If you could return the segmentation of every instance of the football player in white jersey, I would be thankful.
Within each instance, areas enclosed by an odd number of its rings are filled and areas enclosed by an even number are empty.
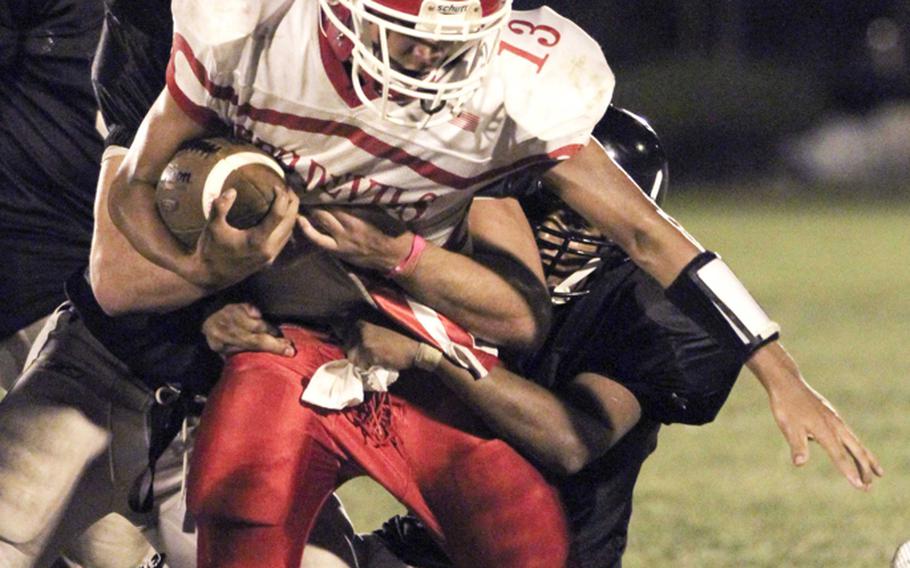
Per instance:
[[[240,2],[227,21],[202,18],[194,0],[173,3],[175,23],[174,48],[168,72],[168,87],[147,119],[148,136],[137,144],[126,165],[121,185],[139,190],[117,192],[112,211],[139,250],[157,262],[202,285],[219,285],[224,280],[235,280],[261,266],[257,262],[246,271],[234,266],[226,279],[217,266],[207,266],[200,254],[187,254],[160,224],[146,190],[181,141],[227,126],[233,133],[271,151],[289,170],[289,183],[305,203],[379,204],[435,244],[461,244],[460,223],[473,191],[511,172],[530,167],[551,165],[580,151],[609,102],[614,80],[598,45],[573,24],[544,8],[511,17],[505,0],[421,2]]]
[[[546,8],[510,14],[508,2],[497,0],[347,0],[232,2],[227,17],[215,20],[195,1],[175,2],[175,43],[166,90],[147,116],[142,131],[124,161],[111,195],[111,215],[141,254],[184,277],[196,294],[223,288],[269,265],[288,239],[257,227],[247,233],[229,228],[220,216],[207,228],[194,251],[184,251],[159,220],[154,207],[154,181],[182,141],[225,127],[269,150],[290,170],[289,183],[305,204],[378,204],[421,236],[438,245],[464,246],[462,219],[473,190],[507,174],[526,168],[555,166],[545,175],[553,191],[655,278],[681,308],[699,318],[722,339],[749,354],[748,365],[770,393],[777,418],[790,442],[796,464],[805,461],[807,439],[819,438],[845,476],[857,487],[865,487],[879,470],[843,430],[821,398],[804,383],[792,359],[779,344],[777,328],[718,257],[705,250],[641,192],[588,135],[612,96],[613,79],[598,46],[573,25]],[[214,484],[196,504],[204,518],[212,495],[225,499],[236,486]],[[398,267],[412,267],[422,245],[413,244]],[[216,211],[228,208],[234,197],[229,192],[216,201]],[[472,463],[458,479],[479,479]],[[221,529],[233,537],[246,519]],[[203,555],[214,549],[208,544],[203,530]],[[310,343],[314,335],[305,333],[297,338]],[[258,539],[243,539],[240,548]]]

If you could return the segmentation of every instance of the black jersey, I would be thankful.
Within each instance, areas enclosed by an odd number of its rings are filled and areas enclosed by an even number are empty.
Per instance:
[[[573,533],[573,549],[582,568],[619,567],[624,549],[632,507],[633,490],[643,461],[656,447],[659,422],[700,424],[712,420],[725,400],[739,372],[741,364],[737,355],[717,343],[708,333],[669,302],[659,284],[617,251],[603,259],[603,265],[588,282],[588,294],[554,310],[555,324],[539,358],[530,362],[526,372],[540,383],[556,390],[581,373],[595,373],[616,380],[632,392],[642,407],[643,418],[616,446],[577,474],[557,481]]]
[[[633,489],[643,461],[656,448],[659,423],[701,424],[713,420],[732,388],[742,366],[737,354],[722,347],[709,333],[673,306],[658,283],[628,259],[620,248],[612,246],[602,250],[601,267],[586,280],[587,293],[553,309],[553,325],[545,343],[534,357],[509,362],[525,376],[557,392],[580,373],[595,373],[619,382],[633,393],[642,408],[643,419],[616,446],[575,475],[555,481],[559,487],[573,534],[573,550],[582,568],[615,568],[621,564],[631,514]],[[524,177],[503,180],[480,193],[485,197],[526,197],[539,188]]]
[[[172,39],[172,23],[169,0],[105,0],[105,13],[102,37],[92,70],[92,80],[99,105],[108,133],[105,145],[129,146],[144,116],[163,88]]]
[[[0,3],[0,191],[0,265],[4,274],[0,280],[0,338],[50,313],[64,299],[63,282],[72,271],[87,261],[92,229],[92,212],[102,141],[95,128],[96,108],[90,84],[90,66],[101,26],[102,10],[101,0],[5,0]]]
[[[222,359],[208,348],[201,327],[205,317],[220,305],[219,298],[204,299],[184,308],[163,314],[136,314],[114,317],[105,314],[95,300],[86,276],[80,271],[71,275],[66,284],[66,293],[77,310],[86,327],[105,348],[124,363],[136,377],[152,389],[168,384],[182,387],[195,393],[205,393],[215,383],[222,367]]]
[[[700,325],[685,315],[668,300],[659,284],[630,261],[625,261],[621,255],[605,259],[605,265],[595,273],[588,284],[589,293],[554,313],[557,323],[533,368],[528,369],[527,374],[552,389],[584,372],[597,373],[620,383],[635,395],[646,417],[662,423],[703,424],[712,421],[725,401],[741,369],[741,361],[736,353],[723,347]]]
[[[573,554],[580,568],[619,568],[627,544],[628,530],[633,504],[633,491],[643,462],[656,448],[660,425],[650,419],[644,418],[608,452],[573,476],[556,481],[573,537],[572,546]]]

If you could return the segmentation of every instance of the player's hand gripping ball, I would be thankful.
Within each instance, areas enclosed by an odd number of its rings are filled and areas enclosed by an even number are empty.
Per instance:
[[[228,223],[235,228],[246,229],[258,224],[270,210],[275,197],[274,186],[283,183],[284,175],[282,168],[272,157],[251,144],[226,138],[207,138],[188,142],[177,151],[163,172],[157,185],[156,200],[160,216],[175,237],[188,247],[193,248],[208,220],[214,199],[227,189],[234,188],[238,195],[227,216]]]

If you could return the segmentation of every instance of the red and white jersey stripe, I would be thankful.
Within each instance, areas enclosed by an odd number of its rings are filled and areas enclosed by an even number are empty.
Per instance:
[[[468,370],[478,379],[486,376],[490,369],[498,364],[498,352],[495,347],[483,344],[469,332],[442,314],[408,296],[399,289],[385,286],[373,286],[366,282],[368,293],[378,309],[400,326],[424,342],[437,348],[454,363]]]

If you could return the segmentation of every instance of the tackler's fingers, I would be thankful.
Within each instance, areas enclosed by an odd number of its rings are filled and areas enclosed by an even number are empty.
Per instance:
[[[250,303],[241,303],[240,306],[246,313],[249,317],[254,318],[262,318],[262,314],[258,307]]]
[[[880,477],[883,472],[876,456],[865,447],[852,432],[848,431],[844,436],[844,446],[851,456],[864,484],[869,487],[876,477]]]
[[[810,453],[808,443],[809,439],[805,432],[803,432],[801,428],[797,428],[781,422],[780,426],[786,441],[790,449],[792,463],[798,467],[805,465],[808,462]]]
[[[319,247],[328,251],[333,252],[338,251],[338,242],[331,236],[318,230],[313,223],[308,217],[311,213],[306,215],[302,214],[298,216],[297,221],[298,225],[304,234],[306,238]]]
[[[311,211],[311,219],[315,226],[322,232],[334,237],[346,231],[346,227],[339,220],[336,210],[329,210],[322,208],[316,208]]]
[[[284,338],[275,336],[265,333],[252,333],[247,335],[242,343],[243,351],[254,351],[267,352],[285,356],[292,356],[294,353],[293,345],[290,341]]]
[[[853,456],[849,453],[839,437],[830,432],[816,434],[816,440],[826,452],[835,466],[848,481],[857,489],[864,489],[864,484],[854,461]]]

